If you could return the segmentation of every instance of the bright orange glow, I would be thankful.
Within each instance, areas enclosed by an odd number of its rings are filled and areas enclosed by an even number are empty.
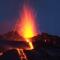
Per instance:
[[[36,18],[34,11],[29,7],[25,5],[24,7],[23,5],[22,13],[19,13],[22,15],[19,15],[19,18],[15,27],[15,28],[19,35],[23,37],[24,39],[24,41],[28,42],[29,46],[30,47],[26,48],[26,50],[30,50],[34,49],[34,47],[31,40],[29,39],[37,35],[38,31],[37,33],[36,23],[35,18],[36,20],[35,16]],[[20,56],[21,60],[24,60],[22,59],[27,60],[27,58],[23,51],[23,49],[16,48],[16,49],[18,52]]]
[[[37,30],[36,25],[35,16],[35,12],[34,14],[32,9],[29,8],[31,7],[24,6],[22,12],[21,14],[20,12],[21,15],[18,20],[17,25],[17,30],[18,34],[24,38],[25,38],[26,42],[28,42],[30,47],[25,49],[29,50],[34,49],[33,45],[30,39],[28,38],[31,38],[37,35],[37,31],[36,28]]]

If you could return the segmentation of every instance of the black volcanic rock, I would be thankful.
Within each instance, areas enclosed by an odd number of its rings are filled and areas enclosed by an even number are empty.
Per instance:
[[[28,60],[60,60],[60,37],[55,35],[51,35],[47,33],[43,33],[40,35],[38,35],[31,38],[33,41],[32,41],[34,48],[33,50],[28,51],[24,50],[24,51],[26,54],[28,58]],[[21,37],[23,41],[23,38],[20,36],[19,36],[17,32],[12,32],[14,31],[10,32],[7,32],[9,33],[2,35],[5,37],[3,38],[9,39],[15,39],[19,40]],[[13,51],[8,51],[10,52],[6,52],[2,58],[5,58],[8,60],[10,59],[10,60],[14,60],[16,57],[17,54],[17,58],[18,58],[18,57],[17,53],[15,56],[15,52]],[[18,60],[20,59],[18,59],[16,59]],[[12,37],[13,37],[14,38],[12,38]],[[9,57],[9,58],[8,59],[8,57]],[[11,58],[11,57],[12,57],[13,58]],[[1,59],[0,58],[0,60],[1,60]],[[5,60],[6,59],[4,59],[4,60]]]
[[[25,49],[30,46],[29,45],[26,41],[25,41],[23,37],[22,37],[15,31],[16,32],[12,31],[10,32],[9,32],[1,36],[0,37],[0,53],[2,51],[3,52],[7,50],[10,50],[10,48],[14,49],[15,48],[21,48]]]
[[[0,39],[4,38],[2,37],[4,36],[0,35]]]
[[[20,56],[18,54],[17,50],[11,50],[6,52],[5,51],[4,55],[0,56],[0,60],[20,60]]]
[[[12,40],[17,41],[23,40],[23,37],[19,35],[16,31],[14,31],[16,32],[12,31],[10,32],[9,32],[3,35],[3,38],[8,40]]]

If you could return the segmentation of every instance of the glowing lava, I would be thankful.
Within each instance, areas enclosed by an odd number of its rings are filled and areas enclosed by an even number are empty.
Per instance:
[[[20,36],[21,36],[26,40],[24,41],[28,42],[29,46],[30,47],[26,48],[26,50],[30,50],[34,49],[32,42],[30,39],[31,38],[37,35],[37,33],[36,23],[35,19],[36,19],[35,16],[36,18],[34,11],[29,7],[25,5],[24,7],[23,5],[22,13],[19,13],[22,15],[19,15],[19,18],[16,26],[16,30]],[[22,55],[26,56],[25,55],[20,53],[19,52],[19,47],[17,50],[18,52],[21,56],[22,58]],[[23,53],[22,51],[23,51],[23,49],[21,50],[20,51]],[[28,59],[25,57],[26,60]],[[21,59],[21,60],[22,60],[23,59]]]
[[[31,8],[27,6],[23,6],[22,13],[19,13],[22,15],[19,15],[19,18],[17,24],[17,28],[16,28],[19,35],[23,37],[23,39],[24,37],[27,43],[28,41],[30,48],[27,48],[28,50],[33,49],[34,49],[34,48],[30,39],[28,38],[31,38],[37,35],[37,31],[35,18],[36,16],[34,15],[36,15]]]

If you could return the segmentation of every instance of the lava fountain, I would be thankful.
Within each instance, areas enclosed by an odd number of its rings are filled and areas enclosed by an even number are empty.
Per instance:
[[[24,5],[22,11],[22,13],[20,13],[16,26],[15,30],[17,31],[19,35],[23,37],[25,40],[25,41],[29,43],[29,47],[27,48],[26,49],[26,50],[30,50],[34,49],[34,47],[31,40],[29,39],[37,35],[38,34],[37,30],[36,21],[35,22],[36,18],[35,19],[36,15],[32,9],[28,6]],[[16,50],[19,52],[19,49]],[[21,51],[21,50],[20,49],[20,51]],[[22,60],[22,59],[21,58],[21,60]],[[26,58],[26,60],[27,60],[27,59]]]

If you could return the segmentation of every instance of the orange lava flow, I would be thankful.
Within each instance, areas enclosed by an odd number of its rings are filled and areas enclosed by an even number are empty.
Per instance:
[[[28,60],[23,50],[24,49],[17,49],[19,48],[15,49],[18,51],[20,58],[20,60]]]
[[[30,39],[28,38],[31,38],[37,35],[37,31],[35,18],[35,13],[33,13],[33,11],[30,7],[26,6],[24,6],[22,10],[22,13],[20,13],[21,15],[18,20],[17,26],[17,30],[18,34],[24,38],[25,38],[26,42],[28,42],[30,47],[28,48],[27,49],[27,50],[31,50],[34,49],[33,45]]]

